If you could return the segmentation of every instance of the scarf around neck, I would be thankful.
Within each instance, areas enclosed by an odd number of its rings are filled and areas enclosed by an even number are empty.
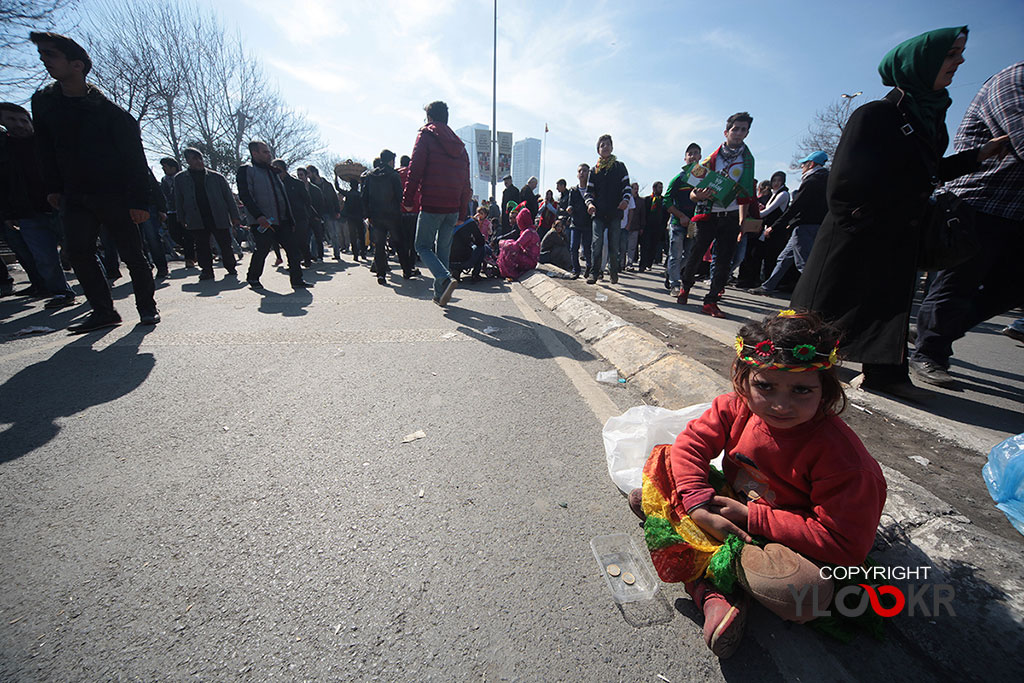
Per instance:
[[[612,167],[615,163],[617,159],[613,153],[606,158],[599,158],[595,166],[595,170],[598,172],[602,172]]]
[[[924,134],[942,151],[948,143],[948,134],[945,124],[946,111],[952,103],[947,89],[933,90],[934,84],[948,52],[958,37],[967,34],[969,28],[962,26],[933,30],[907,40],[893,48],[884,56],[879,65],[878,70],[884,85],[901,89],[904,93],[903,106],[920,125]]]

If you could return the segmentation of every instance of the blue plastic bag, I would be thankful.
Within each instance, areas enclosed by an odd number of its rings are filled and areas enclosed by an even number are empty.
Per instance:
[[[1017,530],[1024,535],[1024,432],[1005,440],[991,449],[987,462],[983,469],[983,476],[991,496],[996,503],[996,507],[1002,511]]]

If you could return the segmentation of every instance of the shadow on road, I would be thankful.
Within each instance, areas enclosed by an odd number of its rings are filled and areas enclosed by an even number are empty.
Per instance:
[[[553,358],[552,354],[538,336],[533,324],[521,318],[512,316],[493,316],[469,309],[461,308],[456,305],[449,305],[444,311],[445,317],[459,324],[458,331],[474,339],[503,350],[540,359]],[[568,351],[567,357],[580,361],[594,360],[594,356],[585,350],[575,338],[556,329],[546,328]],[[486,334],[482,331],[489,328],[496,328],[493,332]]]
[[[272,315],[281,315],[285,317],[296,317],[303,316],[308,313],[307,308],[313,301],[313,294],[307,289],[296,290],[289,294],[280,293],[267,289],[255,290],[262,296],[258,310],[260,313]]]
[[[100,350],[93,349],[92,344],[113,330],[93,332],[61,348],[48,358],[25,368],[0,385],[0,422],[10,425],[0,436],[3,447],[0,462],[7,462],[18,458],[51,441],[61,431],[56,419],[71,417],[91,407],[119,399],[139,387],[147,378],[156,363],[153,354],[138,352],[142,340],[154,327],[139,325],[116,342]]]

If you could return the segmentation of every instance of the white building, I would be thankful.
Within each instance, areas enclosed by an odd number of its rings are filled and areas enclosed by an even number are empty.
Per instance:
[[[513,144],[512,177],[514,185],[520,189],[527,181],[532,176],[540,177],[541,171],[541,140],[534,138],[526,138]]]
[[[472,193],[480,200],[487,199],[490,195],[490,180],[480,180],[479,175],[479,170],[477,165],[476,130],[490,130],[489,126],[479,123],[457,129],[456,133],[464,143],[469,157]]]

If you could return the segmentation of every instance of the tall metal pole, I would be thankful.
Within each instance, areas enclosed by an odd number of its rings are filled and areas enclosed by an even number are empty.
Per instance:
[[[493,48],[492,71],[492,117],[491,156],[491,197],[497,201],[496,187],[498,154],[497,149],[496,108],[496,60],[497,38],[497,0],[494,0],[493,23]]]

